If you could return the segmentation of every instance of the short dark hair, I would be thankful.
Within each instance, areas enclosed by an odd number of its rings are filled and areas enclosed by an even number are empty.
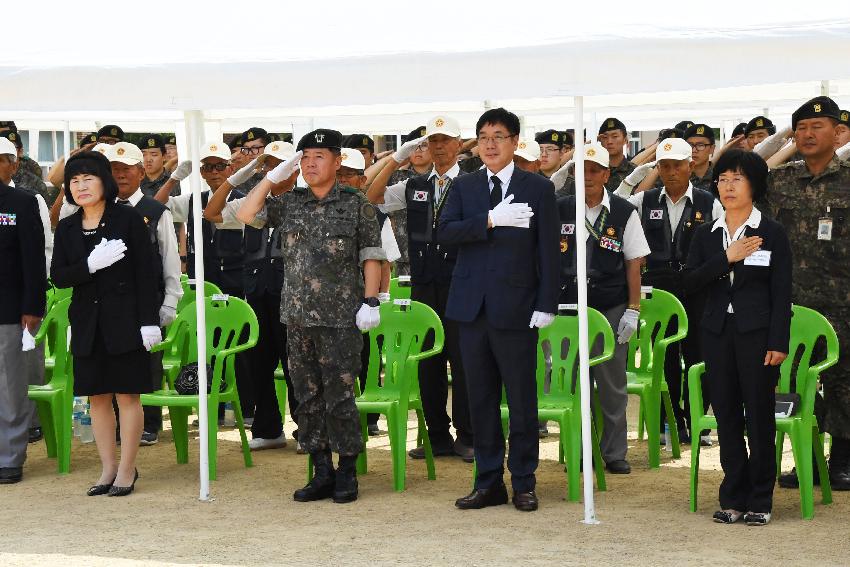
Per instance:
[[[503,108],[499,107],[494,109],[487,110],[481,115],[476,124],[476,135],[479,133],[483,126],[488,124],[493,125],[501,124],[507,129],[511,136],[517,136],[520,132],[520,121],[518,116],[511,112]]]
[[[756,153],[737,149],[733,149],[724,152],[713,167],[713,183],[716,187],[720,175],[727,172],[739,172],[749,181],[752,191],[752,199],[754,203],[760,201],[765,197],[767,190],[767,179],[769,169],[764,159]]]
[[[74,177],[81,174],[89,174],[98,177],[102,182],[104,193],[104,199],[107,204],[111,203],[118,197],[118,186],[112,174],[110,161],[101,152],[82,151],[69,158],[66,164],[64,174],[64,192],[66,200],[70,203],[76,205],[70,187],[70,180]]]

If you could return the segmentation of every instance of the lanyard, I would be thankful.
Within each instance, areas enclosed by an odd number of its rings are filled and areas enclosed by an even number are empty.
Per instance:
[[[452,183],[452,179],[448,177],[444,180],[438,177],[436,180],[438,186],[441,190],[439,198],[435,208],[433,223],[433,227],[436,228],[437,220],[439,218],[439,214],[445,202]],[[445,180],[444,186],[439,185]]]
[[[589,221],[585,217],[585,224],[588,231],[591,236],[594,240],[599,241],[601,237],[601,230],[605,223],[607,219],[608,215],[608,210],[604,207],[603,207],[595,222],[592,226]]]

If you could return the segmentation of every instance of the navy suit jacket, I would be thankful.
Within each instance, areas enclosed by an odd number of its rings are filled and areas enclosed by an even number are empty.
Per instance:
[[[472,322],[483,309],[489,325],[503,329],[528,329],[533,311],[556,314],[559,289],[559,239],[558,220],[553,185],[547,178],[515,168],[507,188],[508,194],[514,194],[513,203],[528,203],[534,212],[529,228],[503,227],[487,228],[489,209],[489,188],[486,168],[456,179],[440,218],[438,241],[460,245],[446,308],[446,317],[461,322]]]

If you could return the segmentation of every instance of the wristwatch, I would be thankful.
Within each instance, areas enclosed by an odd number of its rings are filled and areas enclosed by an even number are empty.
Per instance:
[[[367,305],[370,307],[378,307],[380,306],[380,302],[378,298],[373,296],[369,297],[365,297],[363,300],[363,304]]]
[[[634,310],[636,311],[640,311],[640,305],[639,303],[637,304],[630,304],[628,305],[628,309]]]

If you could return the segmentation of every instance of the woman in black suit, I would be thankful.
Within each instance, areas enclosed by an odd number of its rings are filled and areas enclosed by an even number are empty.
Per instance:
[[[56,230],[51,277],[56,286],[61,288],[74,287],[68,316],[72,328],[71,351],[74,357],[74,395],[89,396],[94,434],[103,467],[100,480],[87,491],[89,495],[123,496],[132,493],[137,476],[135,461],[143,426],[143,415],[139,394],[151,391],[149,350],[162,339],[159,323],[155,276],[149,269],[151,248],[144,220],[133,208],[115,204],[118,189],[106,157],[96,152],[81,152],[68,160],[65,169],[65,198],[82,208],[60,222]],[[121,450],[120,464],[116,459],[115,416],[112,405],[113,395],[117,400],[120,418]]]
[[[781,225],[763,215],[752,203],[764,198],[768,169],[763,159],[755,153],[732,149],[722,156],[714,167],[714,178],[725,213],[713,223],[700,227],[692,240],[684,283],[689,292],[704,290],[708,295],[701,323],[702,347],[710,389],[711,402],[718,424],[721,464],[725,475],[719,490],[720,509],[712,516],[718,523],[734,523],[743,517],[748,525],[765,525],[770,521],[776,469],[775,456],[775,389],[779,375],[779,366],[786,358],[789,347],[791,308],[791,253],[788,239]],[[749,442],[749,455],[744,439],[745,429]]]

